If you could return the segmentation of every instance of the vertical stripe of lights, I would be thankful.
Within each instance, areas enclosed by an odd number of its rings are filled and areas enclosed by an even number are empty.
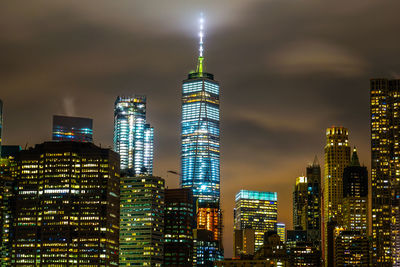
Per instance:
[[[120,97],[117,98],[115,103],[114,116],[114,150],[120,154],[121,169],[124,170],[130,169],[134,171],[134,174],[152,174],[153,160],[153,128],[148,124],[146,124],[146,96]]]

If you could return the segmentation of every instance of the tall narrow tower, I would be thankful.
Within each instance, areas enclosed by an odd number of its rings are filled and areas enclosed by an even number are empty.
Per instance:
[[[152,174],[153,166],[153,140],[154,130],[150,125],[146,123],[146,96],[128,96],[130,97],[118,96],[115,102],[114,115],[114,151],[120,154],[120,160],[121,170],[128,171],[135,175],[144,174]]]
[[[215,81],[213,75],[204,71],[203,42],[203,35],[204,21],[201,17],[199,35],[200,39],[199,46],[199,54],[196,71],[189,73],[188,78],[183,81],[182,90],[182,110],[181,133],[181,178],[180,183],[182,188],[191,188],[194,197],[197,201],[197,228],[212,231],[215,241],[221,241],[221,233],[220,188],[220,127],[219,94],[219,83]]]
[[[348,130],[343,127],[331,127],[326,130],[325,162],[324,193],[324,227],[325,231],[324,236],[325,240],[324,249],[324,253],[325,261],[328,262],[328,254],[332,253],[332,248],[328,247],[328,222],[337,222],[340,226],[342,217],[341,215],[341,211],[343,195],[343,174],[344,168],[348,166],[350,162],[350,147],[348,143]]]

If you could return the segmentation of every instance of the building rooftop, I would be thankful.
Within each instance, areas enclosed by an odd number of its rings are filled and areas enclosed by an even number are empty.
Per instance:
[[[236,201],[240,199],[245,199],[262,200],[277,201],[277,192],[264,192],[254,191],[244,190],[240,190],[237,194],[235,200],[236,198]]]

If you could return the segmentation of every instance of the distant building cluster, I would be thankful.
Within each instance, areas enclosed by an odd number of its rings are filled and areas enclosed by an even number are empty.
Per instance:
[[[169,171],[180,178],[180,188],[169,189],[162,177],[153,176],[154,130],[146,118],[146,96],[117,96],[114,107],[114,128],[113,149],[103,148],[94,144],[92,119],[57,115],[53,117],[52,140],[27,148],[5,145],[2,140],[3,120],[3,101],[0,105],[0,266],[288,266],[400,266],[400,80],[371,79],[371,185],[369,189],[368,168],[360,164],[356,148],[350,149],[348,128],[334,126],[326,129],[323,174],[317,158],[305,168],[305,174],[293,180],[293,225],[289,227],[278,221],[279,200],[276,192],[241,189],[236,193],[233,220],[233,258],[224,258],[223,227],[220,192],[220,87],[213,74],[204,71],[203,42],[201,25],[200,50],[196,71],[191,72],[182,84],[181,157],[181,171]]]

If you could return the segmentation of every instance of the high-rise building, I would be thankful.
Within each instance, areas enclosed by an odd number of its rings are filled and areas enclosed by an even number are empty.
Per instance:
[[[276,227],[277,229],[277,233],[281,239],[282,242],[286,242],[286,227],[284,223],[277,223]]]
[[[301,229],[307,231],[307,241],[312,242],[317,249],[320,249],[321,231],[320,223],[321,221],[321,172],[317,157],[315,157],[314,162],[308,166],[307,165],[306,172],[307,176],[303,176],[296,178],[296,182],[293,194],[293,228],[298,230]]]
[[[337,228],[335,231],[334,266],[355,266],[366,267],[371,266],[369,263],[369,242],[368,238],[359,231],[347,231],[342,228]],[[378,265],[381,266],[386,266],[384,265]]]
[[[191,188],[194,196],[201,202],[219,203],[220,197],[220,130],[219,123],[220,119],[219,108],[219,83],[214,80],[214,75],[203,71],[203,64],[204,58],[202,52],[202,41],[196,71],[189,74],[187,79],[183,81],[182,90],[182,111],[181,134],[181,186],[185,188]]]
[[[191,190],[187,188],[181,189],[165,189],[165,203],[164,226],[164,266],[193,266],[193,232],[195,225],[194,202]]]
[[[370,101],[371,123],[371,172],[372,206],[372,252],[373,264],[377,266],[400,266],[400,154],[400,147],[398,141],[400,137],[400,80],[376,79],[371,79]]]
[[[350,147],[348,143],[348,130],[343,127],[331,127],[326,130],[325,162],[324,189],[324,230],[324,254],[325,262],[327,265],[328,259],[328,254],[332,251],[328,249],[328,241],[327,243],[328,235],[328,222],[334,221],[340,226],[342,222],[342,218],[341,214],[343,195],[343,169],[348,166],[350,161]]]
[[[234,250],[234,258],[238,258],[254,255],[255,251],[255,230],[250,228],[245,228],[247,229],[238,230],[234,230],[234,242],[233,246]]]
[[[350,147],[348,143],[348,130],[343,127],[332,127],[327,129],[326,134],[327,142],[325,148],[325,216],[325,220],[332,218],[334,218],[340,223],[341,215],[340,217],[343,194],[343,174],[344,168],[348,166],[350,162]]]
[[[306,230],[307,228],[307,213],[308,205],[307,207],[308,197],[308,190],[307,177],[301,176],[296,178],[296,182],[293,193],[293,228],[295,229],[299,229]]]
[[[312,242],[317,249],[321,249],[321,220],[322,216],[321,191],[321,171],[320,166],[318,162],[317,156],[315,156],[313,163],[306,167],[307,187],[307,237],[308,241]]]
[[[182,101],[181,142],[181,171],[180,184],[182,188],[190,188],[196,201],[197,227],[198,230],[208,230],[213,232],[214,240],[218,242],[219,246],[219,251],[223,254],[222,241],[222,215],[220,207],[220,134],[219,83],[214,80],[214,75],[204,71],[203,42],[203,17],[200,20],[200,45],[199,54],[196,71],[189,73],[188,78],[183,81],[182,86]]]
[[[277,217],[277,192],[260,192],[256,191],[240,190],[236,195],[235,201],[234,218],[234,230],[241,230],[250,228],[255,230],[255,251],[263,244],[264,238],[264,234],[268,231],[276,231]]]
[[[343,200],[342,211],[343,221],[342,225],[346,230],[359,231],[366,236],[368,232],[368,175],[367,168],[360,165],[356,149],[354,148],[350,165],[344,169],[343,178]]]
[[[65,116],[53,115],[53,120],[52,141],[67,141],[88,142],[93,142],[93,124],[92,119],[86,118]]]
[[[165,180],[159,177],[140,175],[137,176],[127,177],[121,177],[121,198],[120,221],[120,252],[119,256],[120,266],[133,266],[137,265],[148,266],[163,266],[164,220],[164,211],[165,205],[164,201],[165,191]]]
[[[194,229],[194,247],[193,266],[204,267],[214,266],[216,262],[222,260],[223,256],[221,254],[221,250],[220,246],[219,241],[215,240],[213,232],[208,230],[202,229]]]
[[[14,190],[14,186],[15,159],[12,157],[8,157],[6,158],[0,158],[0,266],[2,267],[11,266],[11,257],[13,234],[13,215],[12,210],[14,206],[13,204]]]
[[[118,154],[108,149],[102,149],[89,142],[64,142],[45,142],[27,150],[21,151],[17,157],[17,170],[15,182],[15,216],[13,226],[15,230],[12,255],[12,266],[118,266],[119,240],[119,158]]]
[[[121,170],[130,170],[132,174],[137,175],[143,174],[152,175],[153,167],[153,142],[154,130],[150,125],[146,123],[146,96],[134,96],[128,97],[122,96],[118,96],[115,102],[114,113],[114,149],[120,156]]]

